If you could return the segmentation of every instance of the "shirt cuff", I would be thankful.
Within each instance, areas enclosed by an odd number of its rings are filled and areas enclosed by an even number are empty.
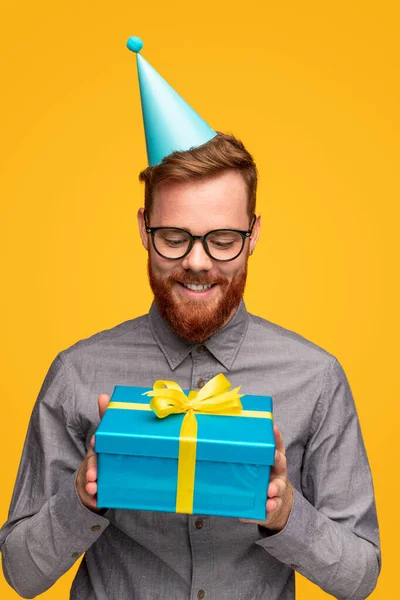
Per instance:
[[[52,511],[62,529],[69,534],[70,544],[71,558],[76,558],[90,547],[99,537],[111,522],[104,515],[108,510],[104,510],[99,513],[92,511],[83,504],[76,489],[76,472],[73,476],[59,491],[50,501],[52,505]]]
[[[86,552],[100,536],[110,523],[105,517],[90,510],[80,500],[76,487],[76,471],[49,501],[49,515],[52,525],[50,529],[55,538],[51,543],[56,550],[54,558],[56,573],[60,568],[63,572],[73,564],[82,553]],[[36,528],[41,526],[40,520],[36,524]]]
[[[293,487],[293,505],[287,522],[284,528],[280,531],[275,533],[263,527],[259,527],[259,531],[262,536],[256,543],[267,550],[273,557],[295,569],[301,566],[299,558],[306,553],[312,541],[315,525],[315,517],[312,516],[316,509]]]

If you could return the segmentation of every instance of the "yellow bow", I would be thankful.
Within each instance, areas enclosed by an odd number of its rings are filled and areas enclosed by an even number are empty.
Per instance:
[[[150,407],[160,419],[172,414],[186,413],[191,410],[195,412],[214,414],[219,413],[227,414],[232,413],[236,414],[242,410],[242,405],[239,398],[243,396],[239,394],[240,386],[230,391],[229,389],[231,385],[227,378],[221,373],[213,378],[198,391],[192,390],[187,397],[181,387],[175,381],[161,380],[154,381],[153,390],[146,392],[142,395],[147,395],[152,397]]]

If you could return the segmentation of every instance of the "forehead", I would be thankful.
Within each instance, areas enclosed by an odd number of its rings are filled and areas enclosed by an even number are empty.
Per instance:
[[[201,233],[208,230],[222,228],[247,229],[248,225],[247,204],[248,192],[243,176],[239,173],[231,171],[215,177],[192,182],[172,182],[159,184],[154,190],[151,217],[151,226],[174,226],[188,229],[194,233]]]

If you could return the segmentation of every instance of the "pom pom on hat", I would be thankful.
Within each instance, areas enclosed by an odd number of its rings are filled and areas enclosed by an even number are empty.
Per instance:
[[[128,39],[127,44],[127,48],[133,52],[138,53],[143,47],[143,42],[140,38],[136,36],[133,36]]]

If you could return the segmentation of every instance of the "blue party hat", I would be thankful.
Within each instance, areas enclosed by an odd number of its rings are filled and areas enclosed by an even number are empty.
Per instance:
[[[146,142],[149,166],[157,165],[167,156],[175,151],[184,151],[201,145],[207,142],[217,135],[215,131],[194,111],[139,53],[143,46],[143,42],[137,37],[130,37],[127,43],[127,47],[136,54]]]

